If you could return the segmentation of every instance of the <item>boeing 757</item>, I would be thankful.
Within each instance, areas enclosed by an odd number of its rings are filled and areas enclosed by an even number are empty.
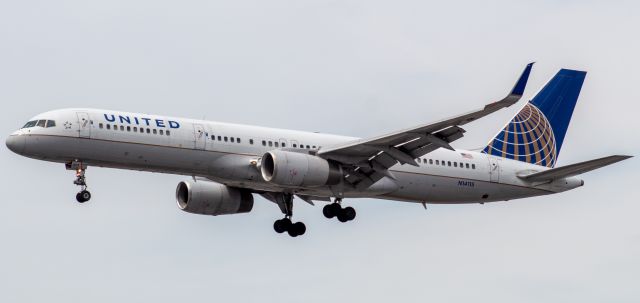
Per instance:
[[[6,146],[17,154],[40,160],[64,163],[66,168],[75,172],[75,184],[82,188],[75,198],[80,204],[90,200],[91,194],[87,189],[86,169],[93,166],[183,175],[188,177],[177,185],[176,198],[179,209],[190,213],[213,216],[246,213],[252,210],[255,195],[259,195],[276,204],[285,216],[275,221],[273,227],[278,234],[286,232],[293,237],[305,234],[306,226],[301,222],[292,222],[294,197],[313,205],[315,201],[329,202],[322,209],[324,216],[346,222],[356,218],[356,210],[342,202],[344,198],[373,198],[426,204],[431,203],[486,203],[559,193],[579,187],[585,184],[577,175],[626,159],[631,156],[616,155],[560,167],[556,164],[586,73],[582,71],[562,69],[540,90],[484,148],[476,150],[460,150],[451,146],[452,142],[463,137],[466,124],[517,103],[523,95],[533,63],[527,65],[513,88],[506,97],[477,110],[433,123],[425,124],[365,139],[344,136],[117,111],[85,108],[55,110],[36,115],[6,139]]]

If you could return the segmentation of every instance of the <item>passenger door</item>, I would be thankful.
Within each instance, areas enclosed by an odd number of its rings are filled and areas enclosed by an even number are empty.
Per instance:
[[[488,156],[489,161],[489,165],[490,181],[492,182],[499,183],[500,177],[500,170],[501,170],[500,166],[502,159],[501,157],[497,157],[489,155]]]
[[[207,139],[207,135],[205,134],[205,130],[203,125],[201,124],[194,124],[194,147],[195,149],[204,150],[206,146]]]
[[[91,125],[89,115],[87,112],[77,112],[78,126],[79,137],[84,138],[89,138],[91,135]]]

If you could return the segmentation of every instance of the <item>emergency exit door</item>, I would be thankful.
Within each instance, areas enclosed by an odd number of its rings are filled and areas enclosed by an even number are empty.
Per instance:
[[[201,124],[194,124],[194,147],[195,149],[204,150],[206,147],[207,136],[205,132],[204,126]]]

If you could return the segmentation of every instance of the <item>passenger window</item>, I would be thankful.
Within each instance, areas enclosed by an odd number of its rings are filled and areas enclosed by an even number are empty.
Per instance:
[[[148,127],[146,130],[147,135],[148,134],[150,134],[150,130]]]
[[[436,159],[436,165],[439,165],[440,164],[438,159],[437,161]]]
[[[110,124],[106,124],[106,129],[110,129],[109,130],[111,129]]]
[[[133,131],[136,132],[138,132],[138,128],[137,127],[133,127]]]
[[[466,168],[469,169],[470,167],[470,166],[467,162],[466,164]]]
[[[159,129],[159,134],[162,135],[164,135],[164,131],[161,129],[160,131]]]
[[[314,146],[312,146],[313,149],[317,149],[316,148],[315,144]]]
[[[217,136],[217,140],[220,141],[222,141],[222,137],[221,136]]]
[[[224,138],[224,142],[228,142],[228,138],[226,135]]]
[[[211,140],[215,140],[215,135],[211,135]]]
[[[170,132],[168,129],[166,132],[167,137],[168,136],[170,136]]]
[[[458,167],[457,163],[458,164],[457,162],[452,163],[454,164],[454,167]]]
[[[282,145],[282,147],[286,147],[286,143],[283,142]]]
[[[275,147],[279,147],[279,143],[277,142],[273,143],[275,144]]]
[[[120,131],[124,131],[124,126],[121,125],[120,127]]]
[[[265,146],[266,146],[266,141],[264,140],[262,140],[262,145]]]
[[[239,138],[237,138],[236,141],[237,143],[241,143],[241,139]]]
[[[250,139],[249,142],[252,146],[254,144],[254,140],[252,139]]]
[[[102,129],[103,129],[103,123],[99,123],[99,128]]]
[[[140,133],[144,133],[144,128],[141,127],[140,129]]]
[[[431,159],[429,159],[429,164],[433,165],[431,164],[433,164],[433,160]]]
[[[129,126],[127,126],[127,131],[130,132],[131,131],[131,127]]]
[[[236,142],[235,141],[234,137],[230,137],[230,142],[232,143]]]
[[[451,162],[449,161],[447,161],[448,166],[450,167],[451,166]]]
[[[153,134],[157,134],[157,130],[155,129],[153,129]]]
[[[36,126],[41,127],[43,127],[43,129],[46,125],[46,120],[38,120]]]
[[[294,143],[293,146],[295,149],[297,146],[297,144]]]
[[[47,120],[47,124],[46,127],[48,128],[57,126],[56,125],[56,124],[54,120]]]
[[[268,142],[269,147],[272,147],[273,146],[273,142],[271,141]]]
[[[476,169],[476,168],[475,164],[472,164],[472,169]]]
[[[307,147],[305,148],[310,149],[310,146],[308,145],[305,146]]]

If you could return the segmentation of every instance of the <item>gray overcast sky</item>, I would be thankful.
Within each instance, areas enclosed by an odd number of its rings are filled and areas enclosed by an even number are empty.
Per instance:
[[[504,96],[527,62],[537,61],[525,95],[530,98],[560,67],[575,68],[589,72],[558,162],[562,165],[611,154],[636,154],[640,147],[636,121],[640,99],[638,90],[640,7],[635,1],[202,1],[0,1],[0,101],[4,107],[0,127],[4,138],[35,114],[60,107],[91,107],[163,114],[366,137],[474,109]],[[111,302],[118,301],[188,302],[324,302],[330,301],[481,302],[640,302],[640,204],[637,197],[640,164],[636,158],[583,176],[587,186],[559,195],[482,205],[432,206],[425,212],[420,205],[366,199],[345,201],[359,210],[356,221],[344,224],[322,218],[321,208],[297,203],[294,217],[307,223],[307,235],[294,239],[273,233],[271,225],[281,215],[276,206],[260,198],[249,215],[210,217],[185,214],[174,205],[174,188],[183,177],[95,168],[87,171],[94,199],[82,206],[74,201],[73,175],[60,165],[15,156],[2,145],[0,182],[5,200],[0,205],[0,302]],[[467,136],[455,144],[460,148],[481,147],[514,114],[514,107],[468,126]]]

